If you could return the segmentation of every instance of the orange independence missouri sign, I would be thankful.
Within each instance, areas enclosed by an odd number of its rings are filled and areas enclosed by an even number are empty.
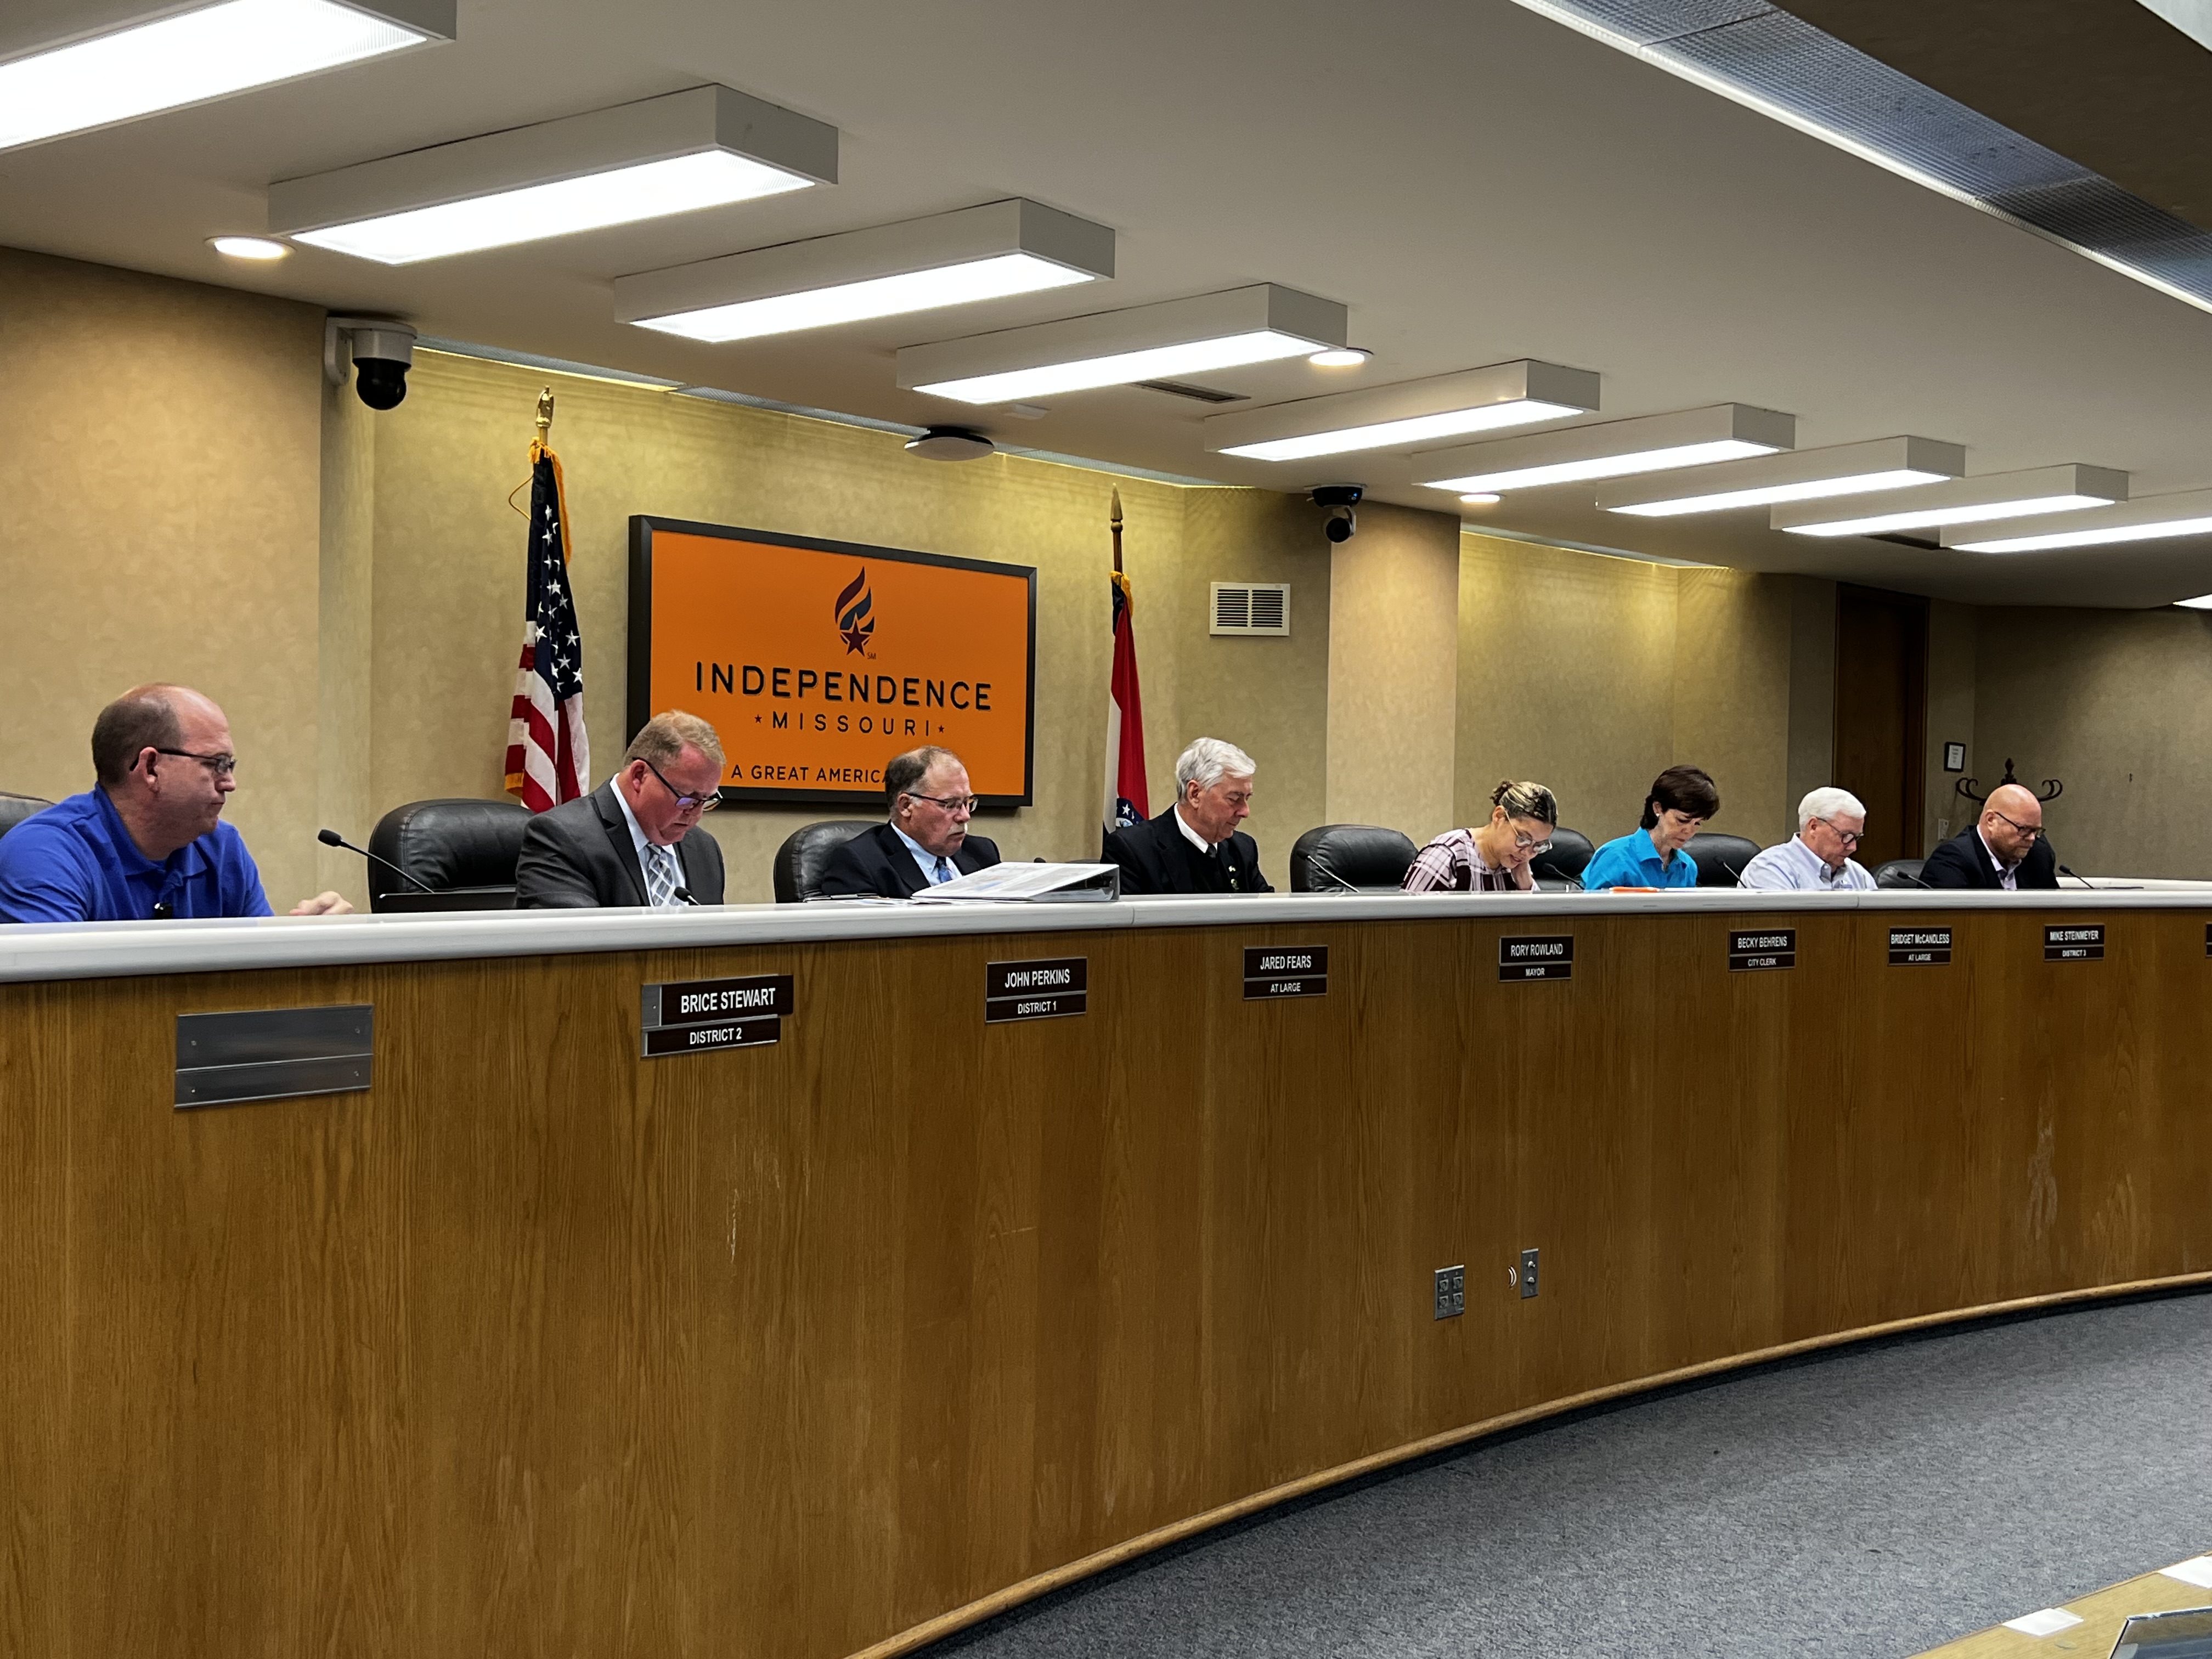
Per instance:
[[[967,766],[974,792],[991,804],[1028,804],[1031,799],[1034,568],[643,517],[632,519],[629,726],[634,732],[653,711],[680,707],[712,722],[726,746],[725,799],[837,804],[880,812],[884,764],[897,753],[928,743],[956,750]]]

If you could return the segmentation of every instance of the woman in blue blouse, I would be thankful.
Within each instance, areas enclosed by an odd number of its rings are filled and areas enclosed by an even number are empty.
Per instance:
[[[1698,884],[1696,863],[1682,849],[1720,806],[1717,788],[1708,773],[1695,766],[1675,766],[1661,772],[1648,792],[1638,830],[1601,845],[1593,855],[1580,878],[1585,890],[1595,891],[1617,887],[1690,888]]]

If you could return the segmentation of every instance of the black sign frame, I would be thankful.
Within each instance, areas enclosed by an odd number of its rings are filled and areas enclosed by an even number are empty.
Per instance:
[[[1289,998],[1320,996],[1327,994],[1329,965],[1329,947],[1322,945],[1245,947],[1243,953],[1243,994],[1245,1000],[1271,1000]]]
[[[1729,939],[1728,969],[1731,971],[1772,971],[1795,969],[1797,962],[1797,931],[1794,928],[1780,929],[1730,930]]]
[[[986,968],[985,1021],[987,1024],[1087,1015],[1087,957],[987,963]]]
[[[2044,928],[2044,959],[2048,962],[2106,959],[2107,940],[2105,923],[2091,924],[2046,924]]]
[[[1571,935],[1500,935],[1498,941],[1498,979],[1504,983],[1572,979],[1574,964],[1574,937]]]
[[[1947,927],[1894,927],[1887,930],[1887,959],[1890,965],[1948,965],[1954,960],[1954,928]]]

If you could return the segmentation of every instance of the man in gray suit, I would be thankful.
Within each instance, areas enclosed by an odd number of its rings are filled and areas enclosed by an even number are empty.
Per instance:
[[[638,731],[617,772],[597,790],[536,816],[525,830],[517,874],[517,908],[648,906],[665,908],[723,902],[725,867],[718,843],[698,823],[715,805],[726,759],[717,735],[708,722],[679,710],[658,714]]]

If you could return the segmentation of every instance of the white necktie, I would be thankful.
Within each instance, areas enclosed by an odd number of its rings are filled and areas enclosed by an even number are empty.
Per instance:
[[[678,878],[675,857],[672,848],[648,842],[647,848],[648,855],[647,884],[649,905],[665,908],[673,903]]]

